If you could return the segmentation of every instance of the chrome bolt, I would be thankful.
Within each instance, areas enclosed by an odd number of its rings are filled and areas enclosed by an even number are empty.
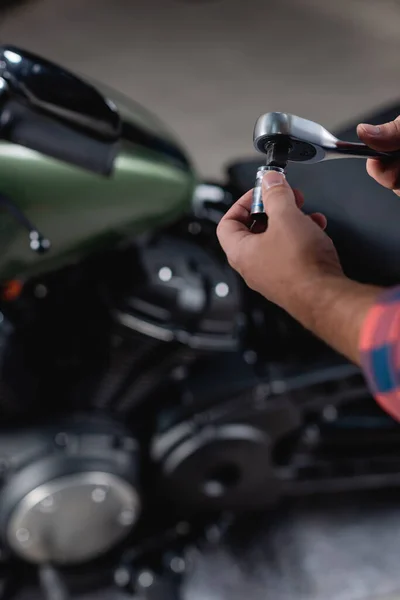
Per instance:
[[[25,544],[29,542],[30,538],[30,533],[28,529],[24,528],[19,528],[16,532],[16,540],[22,544]]]
[[[43,284],[38,284],[35,286],[34,293],[35,297],[39,299],[42,299],[46,297],[48,293],[48,291],[47,287]]]
[[[129,509],[124,509],[126,510],[122,510],[118,517],[118,522],[123,526],[129,526],[133,524],[134,523],[135,515],[133,510]]]
[[[185,560],[181,557],[177,556],[173,556],[175,557],[172,557],[169,564],[171,571],[172,571],[177,574],[181,574],[185,571],[186,567],[186,565]]]
[[[333,422],[337,419],[338,415],[338,412],[336,407],[332,405],[327,405],[329,406],[324,407],[322,414],[324,421],[329,422]]]
[[[40,242],[36,239],[32,239],[30,243],[30,245],[31,249],[35,251],[39,249],[40,247]]]
[[[145,588],[149,588],[153,585],[154,581],[154,575],[151,571],[147,570],[144,570],[139,573],[137,580],[137,583],[140,587]]]
[[[251,350],[246,350],[243,355],[244,360],[247,364],[252,365],[256,363],[257,361],[257,354],[255,351]]]
[[[130,582],[131,577],[130,574],[129,570],[125,567],[121,567],[117,568],[114,574],[114,578],[115,584],[119,587],[127,587]]]
[[[106,493],[107,493],[106,489],[99,487],[97,487],[92,490],[91,497],[94,503],[102,503],[106,498]]]
[[[216,480],[209,480],[211,481],[206,481],[203,485],[203,491],[206,496],[216,498],[221,496],[225,493],[225,489],[222,483]]]
[[[159,269],[158,275],[159,279],[163,282],[168,282],[172,279],[172,275],[173,275],[172,271],[169,267],[165,266]]]
[[[230,291],[229,286],[224,282],[219,282],[215,287],[215,292],[216,296],[220,298],[224,298],[228,296]]]

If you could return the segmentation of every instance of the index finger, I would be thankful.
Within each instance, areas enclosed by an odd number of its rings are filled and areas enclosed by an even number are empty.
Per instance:
[[[222,218],[217,229],[217,235],[221,245],[226,253],[231,245],[235,244],[244,237],[251,234],[249,230],[249,226],[251,219],[250,211],[252,202],[253,190],[250,190],[239,199],[235,203]]]

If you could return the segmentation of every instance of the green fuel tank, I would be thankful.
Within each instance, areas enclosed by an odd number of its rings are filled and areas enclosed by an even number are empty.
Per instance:
[[[28,231],[14,213],[0,204],[0,280],[19,277],[26,278],[78,260],[120,239],[146,231],[159,228],[177,218],[189,209],[196,181],[192,167],[174,138],[156,118],[131,100],[105,86],[95,83],[94,87],[110,105],[118,110],[120,121],[117,148],[110,176],[104,176],[54,158],[20,144],[0,140],[0,195],[14,203],[17,208],[51,243],[50,251],[39,255],[30,248]]]

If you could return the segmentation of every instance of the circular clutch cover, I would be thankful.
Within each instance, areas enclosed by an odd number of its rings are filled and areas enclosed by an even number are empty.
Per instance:
[[[21,557],[32,562],[40,563],[49,562],[66,564],[87,561],[108,550],[123,538],[131,529],[138,518],[140,510],[140,500],[136,489],[119,477],[110,473],[91,471],[57,478],[37,487],[27,494],[16,506],[12,513],[8,523],[6,535],[10,547]]]

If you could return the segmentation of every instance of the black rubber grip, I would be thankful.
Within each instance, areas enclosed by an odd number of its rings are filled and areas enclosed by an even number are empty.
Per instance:
[[[69,164],[71,164],[104,176],[111,175],[118,149],[118,142],[110,142],[96,139],[88,132],[76,129],[64,123],[37,111],[28,106],[14,100],[5,103],[1,112],[0,127],[0,138],[31,149]]]

